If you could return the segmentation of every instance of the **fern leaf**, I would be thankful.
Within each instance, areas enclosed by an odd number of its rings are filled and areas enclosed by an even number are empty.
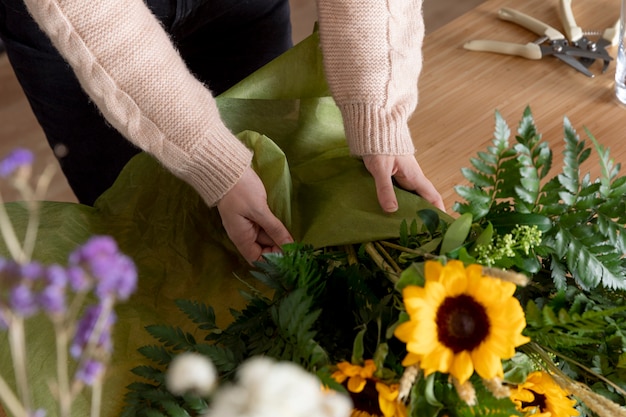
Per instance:
[[[495,156],[488,154],[484,152],[478,152],[479,158],[470,158],[470,162],[479,173],[489,178],[490,177],[496,174],[496,170],[495,166],[497,162],[497,158]],[[488,185],[493,185],[490,180]]]
[[[499,150],[503,150],[509,148],[509,138],[511,133],[509,127],[499,111],[495,111],[495,123],[494,140],[494,144]]]
[[[225,373],[233,371],[239,364],[243,358],[237,359],[231,349],[225,347],[209,344],[201,344],[196,347],[196,351],[208,357],[219,371]]]
[[[130,370],[132,373],[145,379],[153,381],[160,384],[164,382],[164,376],[163,371],[154,367],[150,366],[138,366]]]
[[[170,417],[190,417],[190,414],[184,408],[174,401],[165,401],[160,404]]]
[[[150,325],[145,327],[148,333],[168,347],[171,347],[175,350],[191,350],[196,344],[194,337],[190,334],[177,327],[161,325]]]
[[[178,307],[193,323],[198,324],[198,328],[202,330],[211,330],[218,329],[216,322],[215,313],[212,307],[200,302],[186,299],[180,299],[175,301],[175,303]]]
[[[161,365],[165,365],[170,363],[172,358],[172,354],[164,347],[159,345],[148,345],[146,346],[141,346],[138,350],[142,355],[149,359],[153,362]]]
[[[471,182],[476,186],[481,187],[487,187],[494,186],[495,182],[492,177],[483,174],[477,171],[467,168],[462,168],[461,171],[464,177]]]

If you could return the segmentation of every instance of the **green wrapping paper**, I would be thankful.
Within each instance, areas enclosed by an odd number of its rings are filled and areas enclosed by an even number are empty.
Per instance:
[[[223,325],[230,321],[229,308],[243,308],[244,302],[239,291],[254,283],[247,273],[250,268],[241,258],[223,231],[217,211],[206,207],[195,191],[165,170],[147,154],[140,154],[127,165],[114,185],[91,207],[70,203],[42,202],[41,225],[34,258],[44,263],[66,263],[68,254],[94,234],[113,235],[123,252],[132,257],[139,270],[139,288],[129,301],[116,307],[118,318],[114,335],[114,352],[106,377],[102,416],[119,416],[127,384],[139,380],[129,370],[147,362],[137,351],[138,347],[155,343],[143,327],[158,323],[188,328],[188,322],[174,305],[174,300],[183,298],[205,302],[214,307],[218,322]],[[324,247],[398,237],[401,221],[414,219],[418,210],[433,207],[418,196],[398,189],[399,211],[391,215],[383,213],[378,204],[373,180],[360,160],[349,155],[340,113],[329,94],[323,74],[316,34],[242,81],[217,99],[223,120],[254,152],[253,166],[266,186],[270,207],[288,227],[296,240],[318,247]],[[45,317],[37,316],[27,321],[28,357],[35,404],[50,411],[48,416],[56,415],[57,411],[47,383],[55,374],[53,334]],[[10,356],[6,338],[2,333],[0,344],[0,372],[6,380],[13,381]],[[6,207],[18,230],[24,230],[28,216],[20,203],[8,203]],[[89,390],[75,402],[73,416],[89,416],[89,395]]]

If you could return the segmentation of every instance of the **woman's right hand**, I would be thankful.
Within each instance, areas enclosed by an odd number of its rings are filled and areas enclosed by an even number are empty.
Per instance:
[[[293,239],[289,232],[279,219],[272,213],[267,203],[267,195],[263,183],[251,167],[248,167],[242,176],[232,189],[218,202],[217,207],[221,217],[223,225],[229,237],[244,258],[250,263],[261,260],[264,253],[273,252],[280,252],[282,245],[293,242]]]

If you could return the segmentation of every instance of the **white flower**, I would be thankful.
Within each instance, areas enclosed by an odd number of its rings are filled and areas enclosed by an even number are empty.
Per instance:
[[[169,391],[175,395],[181,395],[189,393],[203,397],[208,396],[212,391],[217,379],[217,373],[213,364],[209,359],[202,355],[197,353],[184,353],[175,357],[170,364],[166,376],[166,385]]]
[[[245,362],[238,371],[238,379],[235,384],[221,388],[214,395],[209,412],[205,417],[349,417],[352,408],[352,404],[348,397],[334,392],[325,392],[319,380],[314,376],[295,364],[288,362],[276,362],[270,359],[262,357],[256,357]]]

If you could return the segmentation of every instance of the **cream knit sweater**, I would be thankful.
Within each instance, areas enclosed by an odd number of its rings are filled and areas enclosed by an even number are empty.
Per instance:
[[[158,21],[141,0],[24,0],[30,13],[72,67],[85,90],[109,122],[128,139],[161,162],[170,171],[194,187],[208,205],[215,205],[238,180],[251,161],[251,153],[222,123],[212,93],[190,73]],[[317,0],[321,41],[328,81],[335,99],[342,112],[349,146],[354,155],[380,154],[397,155],[415,153],[407,122],[417,103],[417,79],[421,70],[421,46],[424,32],[420,0]]]

